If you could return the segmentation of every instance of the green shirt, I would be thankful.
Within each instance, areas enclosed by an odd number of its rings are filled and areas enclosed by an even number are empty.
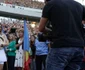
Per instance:
[[[8,46],[8,49],[12,49],[8,51],[7,54],[9,56],[16,56],[16,52],[15,54],[16,48],[16,41],[11,41]]]

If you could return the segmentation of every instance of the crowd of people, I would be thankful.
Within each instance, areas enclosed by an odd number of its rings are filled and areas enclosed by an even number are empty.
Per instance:
[[[1,2],[9,4],[21,6],[33,8],[42,9],[44,5],[44,3],[42,2],[40,2],[36,0],[0,0],[0,2]]]
[[[0,48],[0,53],[2,49],[3,52],[5,53],[3,54],[4,53],[1,54],[5,56],[1,57],[4,58],[4,61],[0,62],[0,70],[2,70],[3,67],[3,70],[8,70],[6,69],[10,70],[12,69],[13,70],[22,70],[24,67],[23,68],[24,64],[24,56],[23,45],[23,41],[24,37],[23,39],[24,33],[24,25],[19,23],[12,23],[4,24],[6,23],[1,24],[0,22],[0,45],[1,43]],[[30,38],[30,45],[32,54],[30,54],[30,59],[29,66],[27,66],[31,69],[29,70],[40,70],[44,69],[45,70],[46,66],[45,68],[46,64],[46,60],[50,47],[50,42],[48,41],[44,42],[40,42],[38,39],[38,36],[39,30],[37,25],[34,29],[28,24],[27,23],[28,30],[29,28]],[[83,61],[82,69],[80,70],[83,70],[83,68],[85,64],[85,59],[81,60]],[[84,22],[85,21],[81,22],[84,23]],[[3,51],[5,50],[5,52]],[[4,47],[4,50],[3,49]]]
[[[85,20],[85,8],[80,4],[72,0],[55,0],[49,1],[51,0],[45,0],[45,4],[46,4],[43,10],[41,20],[40,18],[40,23],[39,27],[35,27],[33,30],[29,24],[27,24],[27,25],[29,33],[30,45],[29,47],[31,48],[31,53],[29,53],[29,60],[30,58],[27,68],[28,66],[30,70],[66,70],[85,70],[85,58],[84,54],[85,48],[85,38],[84,40],[85,29],[83,28],[83,24],[85,24],[85,22],[81,20]],[[7,70],[5,69],[12,70],[20,70],[24,69],[24,48],[23,50],[24,46],[24,28],[23,24],[13,23],[14,24],[8,23],[9,24],[2,23],[4,24],[0,24],[0,52],[1,56],[0,61],[0,70]],[[43,33],[47,30],[46,27],[45,27],[48,21],[51,22],[52,28],[51,33],[52,31],[52,33],[51,37],[52,41],[47,40],[41,41],[39,39],[39,34],[41,37]],[[5,63],[6,61],[6,66],[5,66],[4,62]],[[7,67],[6,68],[6,69],[3,68]],[[84,55],[84,59],[83,57]]]
[[[24,67],[24,55],[23,46],[24,28],[24,24],[16,23],[12,23],[4,24],[6,23],[1,24],[0,22],[0,32],[1,30],[0,35],[0,41],[1,45],[0,48],[0,53],[3,57],[2,58],[3,61],[2,62],[0,57],[0,70],[2,70],[3,67],[3,70],[8,70],[6,69],[11,70],[11,69],[14,70],[22,70]],[[48,44],[51,44],[47,41],[45,42],[41,42],[38,40],[38,36],[37,36],[39,32],[38,27],[37,25],[34,29],[28,24],[27,25],[30,35],[29,33],[30,41],[31,52],[32,52],[29,57],[30,57],[29,66],[27,66],[31,69],[29,70],[40,70],[45,69],[46,63],[45,63],[48,52],[50,45]],[[1,51],[2,49],[3,51],[2,53]],[[4,57],[3,55],[4,52]],[[4,39],[4,43],[3,41]]]

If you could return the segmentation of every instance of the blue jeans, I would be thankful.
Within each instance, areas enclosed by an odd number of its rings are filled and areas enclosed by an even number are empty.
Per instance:
[[[80,70],[81,65],[84,53],[84,49],[82,48],[76,48],[72,47],[74,48],[70,47],[72,48],[51,48],[48,55],[46,63],[47,63],[46,66],[46,70]]]

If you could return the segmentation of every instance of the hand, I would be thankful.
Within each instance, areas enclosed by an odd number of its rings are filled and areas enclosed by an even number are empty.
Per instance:
[[[9,51],[9,49],[6,49],[6,51]]]
[[[9,49],[9,51],[12,51],[12,49]]]
[[[13,51],[10,49],[6,49],[6,51]]]
[[[22,45],[23,42],[22,42],[20,43],[18,44],[21,45]]]

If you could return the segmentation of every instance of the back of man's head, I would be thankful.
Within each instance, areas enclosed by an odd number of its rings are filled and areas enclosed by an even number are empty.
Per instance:
[[[50,1],[52,0],[44,0],[45,4]]]

